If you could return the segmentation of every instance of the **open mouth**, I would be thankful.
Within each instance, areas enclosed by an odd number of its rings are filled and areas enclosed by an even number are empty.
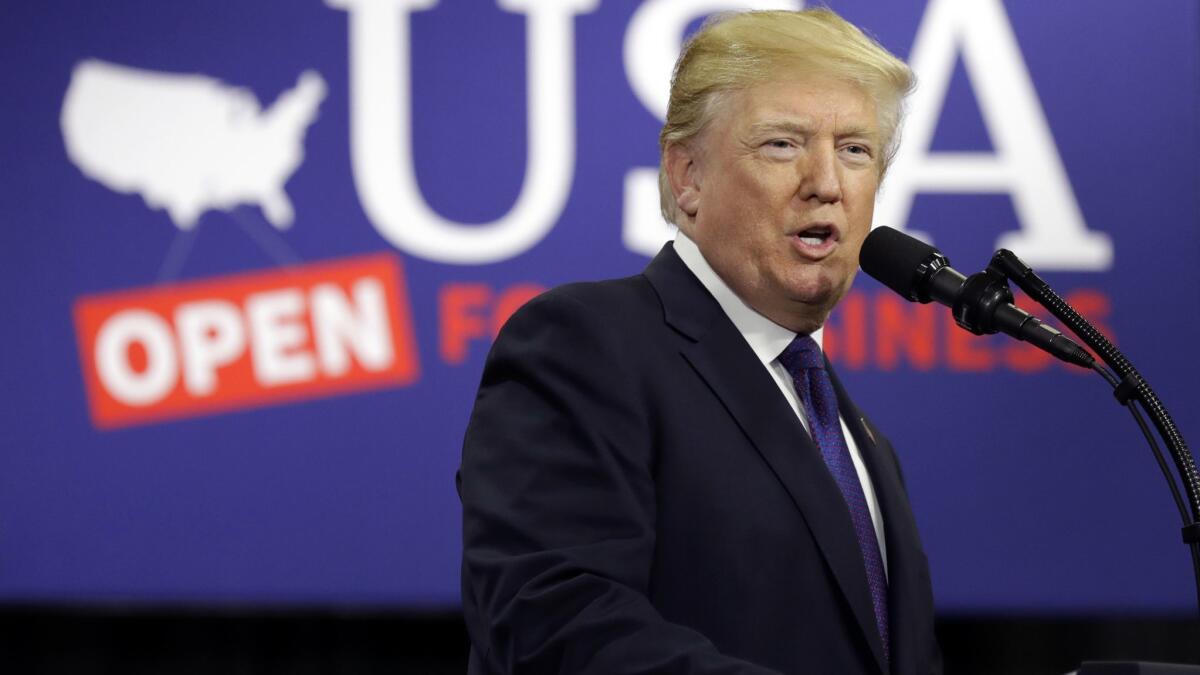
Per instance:
[[[819,260],[829,255],[835,250],[840,237],[837,227],[828,223],[817,223],[809,226],[792,235],[793,247],[802,257],[812,260]]]
[[[816,225],[800,232],[796,235],[802,243],[811,246],[821,246],[834,237],[834,232],[832,227],[824,225]]]

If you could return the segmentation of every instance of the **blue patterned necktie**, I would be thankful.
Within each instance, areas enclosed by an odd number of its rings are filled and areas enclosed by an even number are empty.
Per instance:
[[[812,435],[834,479],[847,503],[865,565],[877,627],[883,644],[885,657],[890,661],[887,590],[887,583],[877,537],[861,484],[840,425],[837,398],[821,352],[814,340],[809,335],[797,335],[777,359],[790,374],[810,425]]]

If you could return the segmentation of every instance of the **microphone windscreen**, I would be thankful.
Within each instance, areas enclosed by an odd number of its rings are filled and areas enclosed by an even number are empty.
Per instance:
[[[919,279],[919,268],[932,257],[941,255],[935,247],[887,226],[879,226],[870,233],[865,240],[860,253],[860,265],[864,272],[906,298],[915,299],[917,294],[915,286]]]

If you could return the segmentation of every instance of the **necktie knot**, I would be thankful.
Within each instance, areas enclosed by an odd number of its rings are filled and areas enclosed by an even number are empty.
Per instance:
[[[798,334],[778,357],[779,361],[793,377],[798,377],[804,370],[819,369],[824,369],[824,360],[821,350],[813,338],[806,334]]]

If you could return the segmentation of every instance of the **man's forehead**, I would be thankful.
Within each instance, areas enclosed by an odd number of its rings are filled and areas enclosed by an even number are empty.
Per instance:
[[[878,117],[874,100],[860,85],[842,80],[819,76],[794,76],[775,78],[735,92],[726,106],[726,112],[741,125],[756,128],[792,128],[799,131],[809,131],[821,126],[834,125],[839,133],[878,133]]]

